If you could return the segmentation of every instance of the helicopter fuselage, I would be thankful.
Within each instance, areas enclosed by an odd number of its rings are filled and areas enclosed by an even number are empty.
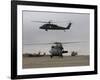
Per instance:
[[[48,23],[49,24],[45,24],[39,28],[42,29],[43,29],[47,31],[50,30],[63,30],[70,29],[72,23],[68,23],[70,24],[66,27],[62,27],[54,24]]]
[[[51,57],[56,56],[63,57],[63,53],[68,53],[68,51],[64,51],[63,47],[61,43],[56,43],[56,45],[51,47],[51,50],[49,52],[51,53],[50,57],[53,58]]]

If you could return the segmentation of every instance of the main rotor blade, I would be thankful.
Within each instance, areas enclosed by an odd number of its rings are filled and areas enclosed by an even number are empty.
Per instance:
[[[23,45],[43,45],[56,44],[60,44],[58,43],[63,44],[69,44],[78,43],[87,42],[85,41],[79,41],[75,42],[57,42],[45,43],[33,43],[27,44],[29,43],[25,44]]]
[[[48,22],[55,23],[67,23],[65,22],[70,23],[67,21],[56,21],[51,20],[47,21],[33,21],[31,22],[43,23],[50,23]]]
[[[56,22],[51,22],[54,23],[70,23],[66,21],[58,21]]]
[[[77,43],[81,43],[79,42],[62,42],[62,44],[66,44]]]
[[[75,42],[60,42],[63,44],[68,44],[79,43],[83,43],[88,41],[77,41]]]
[[[44,23],[49,23],[46,21],[31,21],[33,22]]]
[[[54,44],[52,43],[28,43],[30,44],[27,43],[23,45],[45,45]]]

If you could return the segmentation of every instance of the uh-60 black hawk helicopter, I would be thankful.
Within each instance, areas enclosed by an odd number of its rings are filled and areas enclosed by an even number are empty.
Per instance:
[[[65,30],[63,31],[70,29],[70,28],[72,24],[70,21],[69,23],[66,27],[62,27],[56,24],[53,24],[58,22],[54,22],[50,20],[51,21],[45,22],[47,21],[31,21],[33,22],[44,23],[46,23],[41,26],[40,25],[40,29],[44,29],[45,31],[52,30]],[[60,23],[60,22],[59,21],[59,23]]]
[[[80,43],[78,42],[55,42],[52,44],[56,44],[51,46],[51,50],[50,51],[49,50],[51,59],[54,55],[55,56],[63,57],[64,52],[65,53],[68,53],[68,51],[64,50],[63,45],[61,44],[65,44],[76,43]],[[48,43],[51,44],[53,43]]]

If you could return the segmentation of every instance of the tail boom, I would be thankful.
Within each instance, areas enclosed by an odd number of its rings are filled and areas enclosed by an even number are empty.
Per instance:
[[[70,29],[70,28],[72,24],[73,23],[69,23],[67,27],[64,29]]]

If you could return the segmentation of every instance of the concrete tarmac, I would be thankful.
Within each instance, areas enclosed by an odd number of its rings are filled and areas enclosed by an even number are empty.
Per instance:
[[[85,66],[89,65],[89,56],[79,55],[81,56],[63,56],[63,58],[61,58],[57,56],[54,56],[51,60],[50,56],[35,57],[29,57],[23,56],[23,61],[22,62],[23,68],[40,68],[55,67],[61,67],[76,66]]]

